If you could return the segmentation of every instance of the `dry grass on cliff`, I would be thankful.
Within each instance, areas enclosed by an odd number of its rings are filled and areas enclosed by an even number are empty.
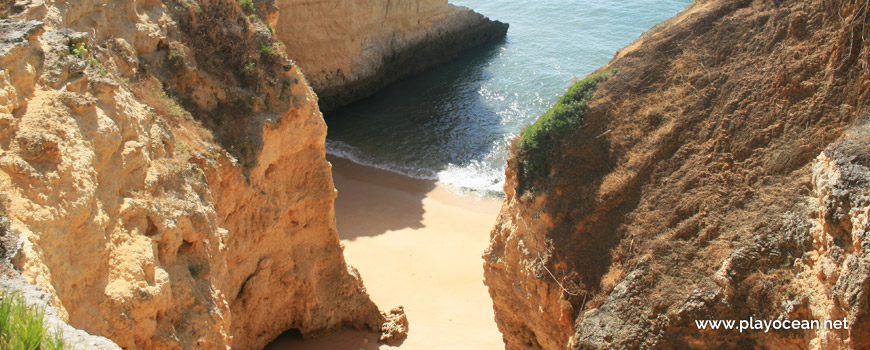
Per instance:
[[[193,120],[192,115],[187,111],[173,98],[167,95],[161,82],[156,78],[152,76],[147,76],[137,80],[129,85],[131,90],[138,100],[143,103],[154,109],[156,114],[168,121],[176,122],[189,121]]]
[[[193,118],[192,114],[185,109],[176,99],[167,94],[162,83],[156,78],[152,76],[147,76],[130,83],[129,88],[138,101],[152,108],[157,116],[170,123],[173,127],[188,130],[194,133],[201,140],[210,144],[215,144],[215,138],[212,131]]]
[[[172,130],[175,143],[168,145],[171,156],[167,164],[167,171],[181,183],[188,181],[192,183],[201,183],[206,181],[204,171],[200,166],[203,161],[218,161],[224,154],[211,131],[198,121],[173,98],[166,93],[161,82],[153,76],[147,76],[129,84],[129,88],[138,101],[152,108],[157,117],[167,122]]]

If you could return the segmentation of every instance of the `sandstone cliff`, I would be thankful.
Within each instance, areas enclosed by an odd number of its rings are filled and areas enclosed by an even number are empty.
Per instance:
[[[492,21],[469,9],[448,4],[446,0],[378,0],[374,1],[318,0],[277,0],[277,7],[288,11],[281,11],[275,28],[277,35],[287,46],[288,55],[299,63],[320,99],[321,108],[328,110],[368,96],[389,83],[453,59],[468,49],[505,36],[508,24]]]
[[[78,328],[107,337],[126,349],[259,349],[286,329],[297,329],[305,335],[342,326],[379,330],[384,319],[366,293],[357,273],[344,262],[333,215],[334,186],[323,149],[326,129],[313,92],[266,24],[275,21],[274,5],[262,0],[250,5],[233,0],[41,1],[4,2],[0,48],[0,183],[12,233],[18,236],[19,250],[12,261],[27,279],[50,294],[61,318]]]
[[[870,7],[866,1],[846,0],[781,1],[701,0],[673,19],[657,26],[624,50],[595,75],[579,83],[515,143],[507,172],[506,198],[485,257],[485,278],[493,298],[497,321],[509,349],[865,349],[870,347],[870,226],[868,192],[870,60]],[[713,319],[847,319],[850,330],[729,331],[697,329],[694,320]]]

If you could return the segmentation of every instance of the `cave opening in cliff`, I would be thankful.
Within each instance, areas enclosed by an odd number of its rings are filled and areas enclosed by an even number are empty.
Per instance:
[[[362,331],[347,328],[337,330],[327,334],[320,334],[312,337],[308,337],[295,329],[289,330],[281,335],[276,339],[264,348],[264,350],[357,350],[380,350],[382,346],[379,342],[379,333]]]
[[[278,338],[284,340],[288,340],[295,341],[300,340],[304,337],[303,336],[300,330],[295,328],[291,329],[289,329],[283,332]]]

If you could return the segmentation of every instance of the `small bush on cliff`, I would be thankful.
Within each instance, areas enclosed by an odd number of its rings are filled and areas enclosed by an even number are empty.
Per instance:
[[[76,45],[71,45],[69,49],[70,53],[78,57],[83,60],[87,58],[89,52],[84,43],[80,43]]]
[[[207,269],[207,262],[204,260],[200,260],[198,263],[190,265],[188,267],[190,273],[193,278],[198,278],[202,276],[203,276]]]
[[[549,149],[554,146],[554,141],[564,136],[570,131],[585,126],[585,120],[584,115],[586,111],[588,102],[592,97],[598,83],[603,81],[616,72],[615,68],[591,75],[573,85],[557,102],[554,106],[540,117],[536,122],[525,129],[517,143],[523,179],[522,183],[528,183],[547,174],[549,170],[548,153]]]
[[[88,66],[95,69],[101,76],[106,76],[108,73],[105,66],[99,62],[96,58],[87,48],[85,43],[79,43],[77,44],[70,44],[69,49],[69,53],[77,57],[82,60],[85,60]],[[65,53],[62,53],[62,56],[65,56]]]
[[[178,46],[171,47],[167,56],[167,62],[169,69],[176,73],[180,72],[184,69],[186,65],[185,60],[185,54],[182,48]]]
[[[246,11],[252,13],[254,13],[256,10],[252,0],[240,0],[240,6]]]
[[[264,44],[261,44],[259,49],[259,53],[264,57],[269,58],[276,56],[276,52],[275,54],[274,49],[271,45]]]
[[[2,291],[0,295],[0,349],[19,350],[60,350],[66,348],[61,331],[56,331],[53,335],[49,335],[44,323],[44,310],[40,308],[28,307],[20,294]]]
[[[250,61],[246,63],[239,69],[239,70],[243,77],[245,78],[249,78],[253,76],[254,74],[254,69],[257,63]]]

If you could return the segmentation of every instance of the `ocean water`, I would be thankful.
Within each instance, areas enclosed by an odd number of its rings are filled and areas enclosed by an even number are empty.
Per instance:
[[[608,62],[617,50],[627,45],[648,29],[683,10],[693,0],[540,0],[457,0],[450,3],[471,8],[491,18],[509,23],[510,28],[506,39],[473,50],[455,61],[391,85],[369,98],[325,115],[328,127],[327,153],[360,163],[419,178],[437,180],[456,191],[487,196],[502,195],[508,143],[550,107],[575,79],[582,78]]]

